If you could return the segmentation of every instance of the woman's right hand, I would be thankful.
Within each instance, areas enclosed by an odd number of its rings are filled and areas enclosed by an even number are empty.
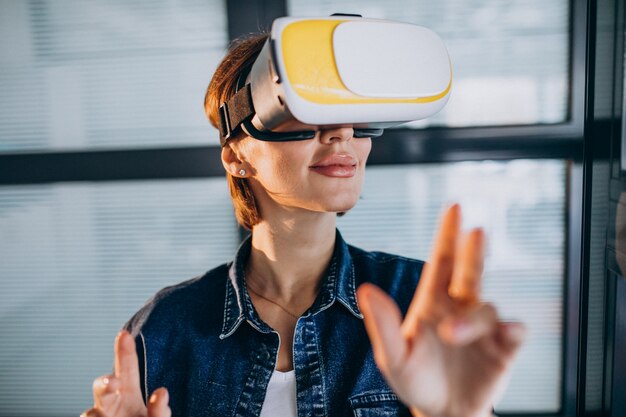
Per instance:
[[[171,417],[171,411],[168,405],[169,398],[166,388],[160,388],[154,391],[146,407],[142,398],[138,361],[134,339],[128,332],[123,330],[118,335],[115,341],[115,367],[114,374],[102,376],[96,379],[93,384],[94,407],[84,412],[80,417]]]

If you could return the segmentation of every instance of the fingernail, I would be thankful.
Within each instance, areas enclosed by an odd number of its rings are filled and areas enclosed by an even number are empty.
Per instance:
[[[102,381],[104,385],[108,385],[110,381],[108,377],[104,377]]]
[[[153,404],[157,402],[158,398],[157,394],[155,392],[150,398],[149,402]]]

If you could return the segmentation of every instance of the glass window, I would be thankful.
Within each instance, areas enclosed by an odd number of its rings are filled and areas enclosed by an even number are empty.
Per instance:
[[[561,402],[564,271],[565,260],[566,166],[563,161],[542,161],[518,160],[509,162],[471,162],[390,167],[372,167],[368,169],[361,200],[356,207],[339,220],[339,228],[349,243],[370,250],[379,250],[424,260],[428,258],[441,213],[447,204],[459,202],[463,207],[464,227],[479,226],[486,230],[488,246],[484,277],[484,298],[494,303],[504,319],[520,320],[529,327],[529,336],[514,367],[511,383],[505,395],[496,408],[497,412],[531,413],[536,412],[558,412]]]
[[[294,16],[326,16],[337,12],[361,14],[365,17],[405,21],[428,27],[439,34],[447,46],[453,64],[453,85],[450,99],[446,107],[437,115],[426,120],[410,123],[409,127],[417,128],[433,125],[441,125],[453,127],[470,126],[530,124],[564,122],[568,117],[569,1],[518,0],[505,2],[489,0],[398,0],[382,2],[375,0],[323,0],[314,2],[305,0],[288,0],[288,13]]]
[[[224,179],[141,181],[88,184],[69,184],[0,187],[0,273],[4,289],[0,294],[0,331],[4,336],[0,351],[0,415],[75,415],[88,406],[92,379],[111,370],[113,338],[123,323],[158,289],[200,274],[232,258],[238,244],[238,232]],[[521,320],[529,326],[530,336],[514,369],[511,384],[497,411],[548,412],[559,409],[560,397],[565,225],[565,163],[561,161],[521,161],[505,162],[474,162],[394,167],[370,167],[361,201],[339,221],[339,227],[348,243],[370,250],[380,250],[426,260],[443,206],[454,201],[462,203],[466,226],[484,226],[490,241],[485,274],[485,298],[494,301],[504,318]]]
[[[203,106],[204,94],[217,64],[223,55],[228,41],[225,2],[217,0],[128,2],[113,0],[90,2],[75,0],[54,1],[44,0],[35,2],[0,1],[0,92],[0,152],[27,151],[47,149],[83,149],[159,147],[211,144],[218,144],[218,136],[205,117]]]
[[[238,244],[239,237],[225,180],[221,178],[206,180],[133,181],[112,183],[17,186],[0,187],[0,273],[4,289],[0,294],[0,332],[4,335],[0,353],[0,415],[31,414],[77,414],[90,403],[90,385],[94,377],[110,371],[112,362],[112,341],[120,326],[158,289],[198,275],[232,258]],[[484,226],[490,241],[485,274],[485,298],[494,301],[504,318],[521,320],[529,326],[531,337],[520,354],[509,390],[496,410],[522,412],[557,411],[560,403],[561,357],[565,235],[565,163],[561,161],[519,161],[505,162],[472,162],[392,167],[370,167],[360,202],[339,221],[339,227],[349,243],[370,250],[380,250],[420,259],[427,259],[443,205],[456,201],[463,205],[466,226]]]
[[[90,406],[92,378],[111,371],[113,338],[122,324],[158,289],[200,274],[232,258],[240,238],[224,178],[190,180],[129,181],[0,187],[0,278],[3,284],[0,301],[0,416],[76,415]],[[210,126],[203,112],[203,95],[228,42],[226,2],[220,0],[124,1],[43,0],[24,2],[0,1],[0,152],[82,150],[219,145],[217,131]],[[350,244],[427,260],[441,210],[452,201],[462,202],[466,224],[485,227],[490,243],[485,275],[485,298],[494,301],[504,317],[527,322],[531,334],[515,367],[512,382],[496,411],[523,413],[558,411],[561,400],[566,194],[566,164],[562,161],[503,161],[369,167],[361,202],[337,223]],[[340,12],[407,21],[429,27],[441,35],[449,49],[454,69],[453,93],[447,108],[431,119],[408,124],[412,128],[557,123],[568,119],[569,2],[461,0],[422,1],[328,0],[317,1],[287,0],[290,15],[317,16]]]
[[[91,406],[91,383],[95,377],[112,372],[113,340],[122,325],[159,289],[196,276],[231,259],[239,243],[239,235],[225,179],[211,179],[18,186],[0,186],[0,275],[2,282],[0,297],[0,416],[31,416],[77,415]]]

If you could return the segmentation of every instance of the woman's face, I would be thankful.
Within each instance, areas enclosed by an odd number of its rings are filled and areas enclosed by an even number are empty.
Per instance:
[[[338,212],[350,210],[356,203],[360,195],[364,178],[364,169],[371,147],[371,138],[353,138],[353,128],[343,127],[317,131],[315,138],[301,141],[272,142],[262,141],[247,137],[233,144],[244,165],[250,185],[261,210],[261,216],[265,205],[276,203],[284,207],[321,212]],[[293,125],[285,126],[280,130],[306,130],[306,125]]]

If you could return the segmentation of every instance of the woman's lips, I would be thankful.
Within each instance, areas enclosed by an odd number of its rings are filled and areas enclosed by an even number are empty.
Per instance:
[[[317,173],[330,177],[347,178],[353,177],[356,172],[356,165],[327,165],[325,166],[313,166],[309,168]]]
[[[312,166],[308,167],[315,172],[329,177],[346,178],[353,177],[356,172],[357,161],[351,154],[334,154],[315,162]]]

